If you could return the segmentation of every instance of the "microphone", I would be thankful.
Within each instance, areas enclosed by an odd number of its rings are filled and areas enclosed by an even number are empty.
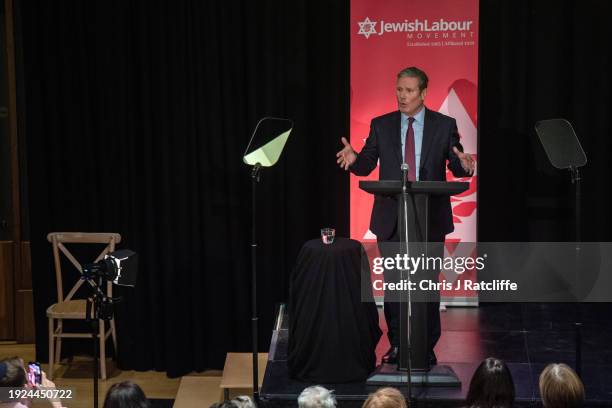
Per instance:
[[[409,169],[409,165],[407,163],[403,163],[401,164],[402,178],[402,189],[403,193],[406,193],[406,183]]]

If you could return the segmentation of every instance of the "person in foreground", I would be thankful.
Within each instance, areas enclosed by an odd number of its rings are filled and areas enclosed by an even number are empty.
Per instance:
[[[501,360],[491,357],[484,360],[479,366],[472,377],[466,399],[466,406],[470,408],[509,408],[513,406],[515,398],[515,393],[514,384],[511,373],[505,363]]]
[[[255,403],[251,397],[246,395],[236,396],[232,401],[235,403],[238,408],[256,408],[256,404]]]
[[[379,180],[402,180],[402,163],[408,164],[408,181],[446,181],[446,171],[447,165],[455,177],[467,177],[474,174],[475,162],[471,155],[463,152],[455,119],[429,109],[424,105],[429,80],[425,72],[416,67],[409,67],[397,73],[396,88],[397,110],[372,119],[369,135],[362,150],[358,154],[345,138],[340,139],[345,147],[336,155],[339,166],[358,176],[368,176],[379,165]],[[376,235],[382,255],[394,257],[394,253],[386,254],[383,242],[398,242],[398,202],[395,198],[375,196],[369,229]],[[454,230],[450,200],[449,196],[431,197],[429,211],[429,242],[444,242],[445,236]],[[399,350],[399,303],[391,301],[389,294],[385,293],[384,313],[388,328],[388,336],[391,347],[382,360],[386,363],[397,363]],[[438,363],[433,350],[441,334],[439,310],[439,293],[427,306],[429,360],[431,365]],[[385,282],[399,281],[398,272],[385,270],[384,275]],[[437,279],[437,273],[430,279]]]
[[[333,392],[321,386],[311,386],[304,389],[298,397],[298,408],[332,408],[336,407],[336,399]]]
[[[400,391],[394,388],[388,387],[378,389],[376,392],[369,395],[361,408],[407,408],[408,405],[406,400]]]
[[[22,359],[18,357],[12,357],[0,360],[0,388],[17,388],[32,389],[38,387],[28,381],[28,375]],[[26,408],[32,406],[32,401],[28,399],[20,399],[16,400],[0,401],[0,408]],[[45,371],[42,372],[40,387],[47,389],[56,389],[55,384],[47,378]],[[49,400],[50,405],[54,408],[60,408],[64,407],[60,401],[55,401]]]
[[[103,408],[151,408],[151,405],[140,386],[130,381],[124,381],[124,382],[113,384],[108,390],[104,402]]]
[[[210,408],[256,408],[256,404],[250,396],[242,395],[238,396],[231,400],[226,400],[222,402],[218,402],[211,405]]]
[[[580,407],[584,404],[585,396],[584,385],[574,370],[565,364],[549,364],[542,372],[539,378],[539,389],[544,407],[549,408],[575,408]]]

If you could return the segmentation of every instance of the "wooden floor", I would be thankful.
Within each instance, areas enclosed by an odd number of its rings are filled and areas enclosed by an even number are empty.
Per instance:
[[[181,378],[172,379],[167,377],[165,372],[148,371],[144,372],[134,371],[122,371],[116,368],[111,360],[107,360],[107,368],[109,378],[105,381],[99,381],[99,399],[101,407],[107,389],[115,383],[127,380],[131,380],[139,384],[149,398],[162,399],[175,399],[179,390]],[[53,380],[58,388],[73,388],[74,398],[69,401],[64,401],[64,405],[70,408],[89,408],[93,406],[93,385],[91,377],[92,367],[91,357],[74,357],[70,362],[64,360],[55,371],[55,376]],[[204,387],[200,386],[197,395],[202,407],[208,407],[213,402],[219,401],[222,397],[220,386],[222,370],[212,370],[201,373],[191,373],[182,388],[193,386],[195,377],[208,377],[201,380]],[[0,342],[0,359],[15,356],[22,357],[26,363],[35,360],[34,344],[17,344],[10,342]],[[49,407],[48,403],[38,402],[33,407]],[[47,369],[46,364],[43,364],[43,371]],[[185,395],[184,389],[181,393]]]

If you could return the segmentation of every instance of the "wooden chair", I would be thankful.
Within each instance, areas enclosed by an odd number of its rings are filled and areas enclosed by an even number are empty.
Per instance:
[[[91,332],[83,333],[63,333],[63,319],[75,319],[86,320],[86,299],[78,299],[72,298],[85,281],[80,278],[64,298],[62,280],[61,257],[62,252],[81,275],[82,266],[64,244],[107,244],[102,251],[93,262],[103,259],[105,255],[115,250],[115,245],[121,242],[120,234],[112,233],[52,232],[48,234],[47,239],[52,245],[56,276],[57,294],[58,301],[47,308],[46,314],[49,320],[49,378],[53,379],[54,363],[60,363],[62,338],[84,338],[91,339]],[[109,322],[109,331],[105,329],[104,321],[100,320],[99,329],[100,373],[102,380],[106,379],[105,345],[108,337],[112,336],[115,353],[117,352],[117,339],[114,319]],[[112,284],[108,281],[106,291],[107,296],[112,297]],[[57,319],[57,327],[54,325]]]

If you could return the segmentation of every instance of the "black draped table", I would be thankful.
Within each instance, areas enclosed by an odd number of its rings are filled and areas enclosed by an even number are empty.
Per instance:
[[[329,245],[323,244],[320,238],[306,242],[299,253],[291,278],[289,305],[289,339],[288,362],[289,372],[292,378],[317,383],[337,383],[357,381],[364,381],[374,369],[376,360],[375,348],[382,334],[378,324],[378,312],[371,293],[371,285],[367,284],[363,302],[361,283],[362,276],[370,282],[369,266],[365,252],[358,241],[342,238],[336,238],[335,242]]]

